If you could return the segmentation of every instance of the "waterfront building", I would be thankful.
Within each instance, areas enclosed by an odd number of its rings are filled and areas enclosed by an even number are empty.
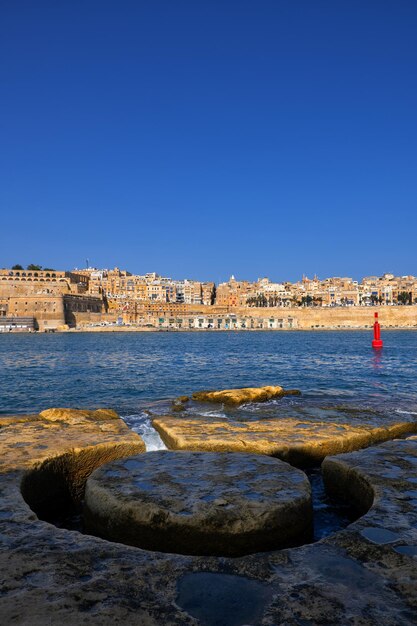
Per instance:
[[[85,274],[51,270],[39,270],[35,271],[0,269],[0,317],[5,326],[7,320],[13,318],[12,328],[20,329],[28,317],[33,321],[30,326],[37,331],[53,330],[66,325],[75,325],[93,319],[99,319],[105,310],[103,298],[90,296],[87,292],[89,281]]]
[[[352,307],[410,305],[417,305],[417,278],[410,275],[399,277],[389,273],[379,276],[369,276],[358,282],[349,277],[330,277],[322,280],[315,276],[311,279],[304,275],[299,282],[274,282],[265,277],[253,282],[232,278],[217,286],[212,282],[204,282],[188,279],[176,280],[153,273],[138,275],[116,267],[112,270],[92,268],[68,271],[8,269],[0,269],[0,318],[34,318],[33,327],[43,330],[54,329],[65,325],[74,326],[86,323],[114,323],[117,319],[129,324],[159,326],[168,323],[168,328],[227,328],[253,328],[259,312],[266,310],[262,317],[262,328],[278,329],[296,327],[296,321],[291,325],[286,319],[296,320],[295,310],[309,309],[313,328],[322,327],[320,317],[312,318],[312,309]],[[349,327],[344,317],[336,327]],[[281,309],[292,309],[286,314]]]

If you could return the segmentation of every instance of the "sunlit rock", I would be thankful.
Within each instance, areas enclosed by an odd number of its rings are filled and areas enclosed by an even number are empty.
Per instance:
[[[281,386],[263,386],[265,387],[252,388],[230,389],[214,391],[203,391],[192,393],[193,400],[206,402],[221,403],[226,405],[235,406],[250,402],[264,402],[273,398],[280,397],[287,395],[301,394],[298,390],[291,390],[285,391]]]
[[[119,415],[114,410],[105,408],[93,410],[83,410],[68,408],[51,408],[40,412],[40,417],[49,421],[69,421],[79,419],[85,419],[91,421],[99,421],[113,419],[119,419]]]
[[[95,418],[89,419],[83,414],[88,412],[76,412],[66,409],[68,417],[51,421],[37,415],[8,417],[7,424],[0,429],[0,472],[32,468],[66,454],[66,462],[71,463],[71,458],[81,468],[76,472],[87,476],[90,471],[102,463],[116,458],[145,452],[145,445],[140,436],[130,430],[122,419],[113,417],[114,412],[103,411],[103,419],[97,418],[101,411],[91,411]],[[96,461],[90,460],[96,456]]]
[[[0,428],[2,428],[13,425],[21,423],[33,422],[39,420],[39,414],[33,414],[31,415],[22,415],[4,416],[0,416]]]
[[[377,427],[374,422],[358,424],[345,424],[283,418],[253,421],[236,421],[213,417],[180,415],[182,416],[163,416],[154,418],[152,423],[167,447],[172,450],[209,451],[216,452],[242,452],[264,454],[276,457],[293,464],[302,466],[321,462],[326,456],[355,450],[392,439],[409,432],[417,432],[417,421],[408,422],[393,420]]]

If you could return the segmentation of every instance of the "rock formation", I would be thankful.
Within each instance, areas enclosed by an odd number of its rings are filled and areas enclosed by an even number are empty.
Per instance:
[[[41,412],[38,416],[49,421],[61,421],[69,423],[72,423],[83,420],[94,421],[101,421],[111,419],[120,419],[118,414],[114,410],[108,409],[82,410],[67,408],[51,408]]]
[[[312,511],[310,483],[304,473],[281,461],[260,455],[242,454],[154,452],[106,464],[94,472],[87,481],[84,512],[87,528],[100,536],[139,547],[175,553],[205,555],[239,555],[291,545],[300,540],[309,540],[312,530]]]
[[[417,622],[417,438],[390,441],[368,449],[326,458],[322,468],[327,489],[352,501],[363,516],[346,528],[316,543],[237,558],[206,556],[190,556],[139,549],[57,527],[38,518],[39,493],[44,503],[57,502],[66,489],[82,500],[84,479],[103,462],[141,452],[144,443],[119,420],[85,421],[79,423],[51,422],[37,416],[0,419],[0,567],[1,575],[0,614],[2,623],[35,626],[68,624],[166,626],[214,626],[220,623],[235,626],[249,624],[267,626],[308,624],[386,626],[414,626]],[[386,433],[394,437],[397,426]]]
[[[192,393],[193,400],[205,402],[221,403],[226,405],[235,406],[249,402],[264,402],[273,398],[280,397],[287,395],[300,395],[300,391],[296,390],[285,390],[279,386],[266,386],[259,387],[210,391],[203,391]]]
[[[359,423],[354,425],[308,420],[301,421],[293,418],[285,418],[251,421],[238,421],[214,417],[194,416],[186,415],[177,416],[162,416],[153,419],[153,425],[168,448],[174,450],[258,453],[276,457],[297,466],[302,466],[320,463],[326,456],[355,450],[409,433],[417,432],[417,419],[411,422],[393,419],[377,426],[374,421]]]

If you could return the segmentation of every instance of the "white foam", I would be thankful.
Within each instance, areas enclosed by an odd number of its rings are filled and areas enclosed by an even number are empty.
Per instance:
[[[143,412],[139,412],[141,413],[124,416],[123,419],[131,429],[142,437],[146,447],[146,451],[167,450],[167,448],[157,432],[152,425],[149,416]]]
[[[417,415],[417,412],[415,411],[411,411],[396,409],[396,413],[402,414],[413,415]]]
[[[217,411],[200,411],[198,414],[201,416],[208,417],[212,417],[227,418],[227,416],[225,413]]]

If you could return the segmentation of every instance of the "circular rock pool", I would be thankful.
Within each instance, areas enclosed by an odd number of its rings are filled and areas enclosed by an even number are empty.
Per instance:
[[[158,451],[119,460],[105,465],[95,471],[87,481],[85,496],[85,523],[88,531],[108,539],[147,549],[185,554],[210,555],[239,555],[291,546],[306,540],[312,534],[312,507],[310,483],[304,473],[277,459],[259,455],[234,453],[170,452]]]

